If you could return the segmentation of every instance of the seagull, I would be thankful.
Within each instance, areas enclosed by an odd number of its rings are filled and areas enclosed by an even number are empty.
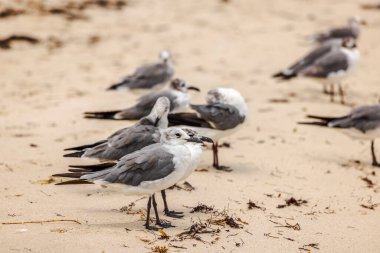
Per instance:
[[[156,90],[160,89],[169,81],[170,81],[174,74],[174,69],[173,65],[171,61],[171,55],[169,51],[161,51],[159,55],[160,62],[142,66],[136,69],[134,73],[126,77],[120,82],[112,85],[106,90],[126,90],[135,91],[136,93],[149,91],[153,89]]]
[[[169,128],[162,132],[160,143],[150,145],[140,150],[129,154],[120,159],[116,165],[110,168],[92,172],[73,172],[71,177],[80,177],[79,179],[58,183],[58,185],[94,183],[111,190],[121,191],[128,195],[149,195],[147,206],[147,216],[145,224],[145,228],[149,230],[157,230],[157,227],[150,225],[150,213],[152,204],[156,217],[156,225],[162,227],[168,227],[173,226],[169,223],[164,223],[160,221],[157,209],[157,205],[154,193],[168,188],[187,177],[189,173],[189,169],[196,165],[192,162],[192,152],[189,147],[188,143],[193,142],[203,146],[203,141],[199,138],[195,136],[191,137],[183,130],[179,128]],[[55,176],[59,176],[70,177],[68,174],[56,174]]]
[[[312,51],[303,58],[288,68],[273,75],[274,78],[279,78],[285,80],[291,79],[299,76],[313,78],[323,83],[324,93],[331,94],[331,99],[333,102],[335,93],[334,90],[334,84],[338,83],[341,100],[341,103],[344,104],[344,92],[342,87],[340,81],[357,67],[360,56],[358,49],[357,50],[355,40],[350,38],[346,38],[341,41],[333,41],[324,44]],[[330,83],[330,92],[327,92],[326,85]]]
[[[206,136],[215,141],[212,146],[213,152],[213,167],[217,169],[227,169],[228,167],[219,165],[218,148],[218,143],[219,139],[228,136],[237,131],[240,126],[245,122],[248,110],[244,99],[237,90],[230,88],[217,88],[209,91],[206,97],[207,105],[189,105],[195,111],[192,113],[179,113],[169,114],[168,118],[169,120],[169,126],[183,126],[190,127],[203,136]]]
[[[354,39],[357,40],[359,36],[360,32],[360,25],[366,25],[366,22],[363,20],[358,16],[353,16],[348,19],[348,25],[344,27],[334,28],[330,30],[312,35],[308,37],[309,41],[314,42],[323,43],[330,40],[337,40],[335,39],[341,40],[341,39],[349,37]]]
[[[137,104],[129,108],[123,110],[119,110],[102,112],[85,112],[85,118],[98,119],[125,120],[137,120],[149,114],[156,101],[160,97],[167,97],[170,101],[170,112],[177,112],[185,110],[188,106],[190,102],[191,97],[187,90],[194,90],[199,92],[201,90],[198,88],[193,86],[189,86],[188,83],[181,79],[174,79],[171,83],[169,89],[159,92],[153,92],[146,95],[140,97]]]
[[[380,137],[380,104],[375,105],[363,106],[354,109],[348,114],[344,116],[338,117],[325,117],[309,115],[306,117],[317,120],[319,121],[305,122],[300,122],[299,124],[313,125],[334,128],[341,131],[346,134],[352,138],[356,139],[369,140],[371,141],[371,145],[372,165],[376,167],[380,167],[380,163],[376,159],[374,143],[375,139]]]
[[[168,121],[167,117],[169,112],[170,102],[167,97],[159,97],[155,103],[149,115],[142,118],[132,126],[124,128],[115,132],[105,140],[98,141],[93,144],[86,145],[65,149],[66,150],[75,150],[76,152],[64,155],[64,157],[78,157],[95,158],[103,160],[118,160],[127,154],[131,153],[144,147],[159,142],[161,135],[160,130],[168,128]]]
[[[204,145],[196,142],[189,142],[185,144],[191,151],[191,161],[190,166],[187,171],[188,171],[180,181],[181,181],[187,178],[199,164],[200,162],[203,149],[202,149]],[[71,169],[68,170],[71,172],[93,172],[102,170],[110,168],[116,165],[118,162],[109,162],[105,163],[91,165],[70,165]],[[164,205],[164,214],[169,217],[176,218],[183,218],[183,212],[179,212],[175,211],[169,209],[166,198],[166,194],[165,190],[162,190],[161,193]],[[204,136],[200,136],[197,132],[192,129],[186,128],[181,129],[186,132],[190,137],[196,137],[200,139],[204,142],[213,143],[213,140],[209,138]],[[64,174],[59,174],[60,176],[69,177],[77,177],[77,174],[72,173]],[[160,133],[159,133],[161,138],[161,131]],[[117,153],[121,155],[121,152]],[[105,159],[108,157],[104,157]]]

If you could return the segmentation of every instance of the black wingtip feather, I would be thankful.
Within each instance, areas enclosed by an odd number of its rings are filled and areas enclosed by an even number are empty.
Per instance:
[[[307,125],[322,126],[328,126],[328,122],[322,121],[320,122],[297,122],[297,124],[303,125]]]
[[[118,113],[122,111],[120,110],[116,110],[114,111],[96,112],[85,112],[84,114],[84,118],[93,119],[108,119],[117,120],[113,117]]]
[[[87,181],[79,179],[75,180],[71,180],[55,184],[56,185],[68,185],[83,184],[94,184],[94,183]]]
[[[118,90],[121,86],[126,85],[126,81],[123,81],[115,84],[113,84],[106,89],[106,91],[113,91]]]
[[[116,165],[118,163],[114,162],[107,162],[109,163],[104,163],[92,165],[69,165],[70,168],[83,169],[81,170],[92,171],[98,171],[112,167]]]
[[[54,177],[58,177],[73,178],[79,178],[83,175],[88,173],[86,172],[73,172],[69,173],[60,173],[52,175]]]
[[[96,142],[92,144],[90,144],[79,146],[68,148],[64,149],[64,151],[80,151],[87,148],[92,148],[98,145],[102,144],[108,140],[102,140],[97,142]]]
[[[326,117],[322,116],[310,115],[305,116],[308,118],[321,120],[324,121],[330,121],[335,120],[340,118],[338,117]]]
[[[76,152],[63,155],[63,157],[74,157],[78,158],[83,156],[82,155],[86,152],[84,151],[80,151]]]
[[[284,80],[288,80],[293,78],[296,77],[296,74],[292,73],[293,74],[284,74],[283,72],[279,72],[272,75],[273,78],[278,78]]]

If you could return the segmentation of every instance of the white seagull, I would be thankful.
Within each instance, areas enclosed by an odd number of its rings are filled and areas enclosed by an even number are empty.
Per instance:
[[[319,33],[317,33],[308,37],[308,41],[314,42],[323,43],[330,40],[336,40],[336,39],[340,40],[348,37],[356,40],[359,38],[360,30],[360,25],[366,25],[366,22],[358,16],[353,16],[348,19],[348,23],[347,26],[341,27],[333,28],[327,31]]]
[[[369,140],[371,141],[371,145],[372,165],[376,167],[380,167],[380,165],[376,158],[374,144],[375,139],[380,137],[380,106],[378,103],[377,105],[363,106],[354,109],[348,114],[344,116],[338,117],[325,117],[309,115],[306,117],[319,120],[318,121],[308,122],[300,122],[300,124],[313,125],[327,127],[336,129],[346,134],[352,138],[356,139]]]
[[[155,103],[149,115],[142,118],[132,126],[121,129],[114,133],[105,140],[99,141],[93,144],[86,145],[65,149],[70,151],[75,150],[76,152],[64,155],[64,157],[76,157],[95,158],[103,160],[118,160],[127,154],[131,153],[144,147],[159,142],[161,135],[160,130],[168,128],[168,121],[167,117],[170,109],[170,100],[166,97],[159,97]]]
[[[160,62],[146,65],[144,65],[136,69],[134,73],[122,79],[122,81],[111,86],[106,90],[127,90],[138,93],[161,89],[168,81],[170,81],[174,74],[174,69],[173,65],[171,61],[171,55],[169,51],[161,51],[159,55]]]
[[[145,226],[148,229],[158,229],[150,224],[150,212],[152,203],[155,212],[156,220],[156,225],[163,227],[170,227],[171,223],[162,223],[159,218],[154,194],[159,191],[165,190],[188,176],[190,170],[197,166],[192,159],[194,153],[191,149],[200,147],[203,143],[201,139],[195,136],[191,137],[183,130],[178,128],[169,128],[162,133],[160,143],[154,144],[132,153],[125,156],[114,166],[110,168],[91,172],[77,172],[73,173],[57,174],[52,176],[75,177],[80,179],[63,182],[58,185],[89,183],[94,183],[111,190],[121,191],[125,194],[130,195],[149,195],[147,207],[147,216]],[[199,145],[188,145],[189,142],[199,143]]]
[[[183,80],[179,79],[174,79],[171,83],[170,87],[166,90],[159,92],[153,92],[143,96],[139,98],[137,104],[129,108],[122,110],[109,111],[101,112],[85,112],[85,118],[98,119],[125,120],[137,120],[149,114],[153,107],[156,101],[160,97],[167,97],[170,101],[170,112],[178,112],[186,110],[189,105],[191,98],[190,94],[187,91],[192,90],[200,91],[197,87],[189,86],[188,83]]]
[[[341,103],[344,103],[344,92],[340,82],[344,78],[356,68],[360,58],[360,54],[356,46],[356,41],[350,38],[346,38],[341,41],[334,41],[326,43],[312,51],[300,60],[288,68],[273,75],[273,77],[285,80],[291,79],[297,77],[305,77],[312,78],[321,82],[322,82],[324,89],[324,93],[331,94],[331,100],[334,101],[334,85],[338,82],[340,97],[341,95]],[[330,85],[330,91],[328,92],[325,85]]]
[[[218,141],[222,138],[228,136],[237,131],[240,126],[245,122],[247,115],[248,109],[244,99],[237,90],[230,88],[217,88],[209,91],[206,97],[207,104],[203,105],[189,105],[196,112],[190,113],[181,113],[169,114],[168,118],[170,126],[183,126],[190,127],[203,136],[206,136],[214,140],[213,147],[213,166],[217,169],[226,169],[227,167],[219,165],[218,150]]]

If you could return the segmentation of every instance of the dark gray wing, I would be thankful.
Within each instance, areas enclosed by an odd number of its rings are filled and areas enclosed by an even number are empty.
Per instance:
[[[107,170],[98,172],[83,176],[81,179],[95,180],[100,179],[112,183],[119,183],[133,186],[137,186],[145,181],[152,181],[161,179],[167,176],[174,171],[173,155],[166,150],[161,144],[154,144],[139,151],[130,154],[122,158],[115,167]]]
[[[150,125],[135,125],[130,127],[122,129],[116,132],[108,138],[106,143],[101,144],[93,148],[86,150],[83,156],[94,158],[110,160],[118,160],[124,156],[137,150],[139,150],[147,146],[158,142],[160,135],[159,130],[157,127]]]
[[[170,80],[174,73],[173,69],[166,63],[156,63],[142,66],[137,69],[131,76],[127,76],[123,81],[128,81],[128,87],[132,89],[137,88],[141,88],[146,89],[151,88],[156,85],[166,82]]]
[[[380,105],[373,105],[371,106],[363,106],[355,109],[348,115],[344,117],[329,122],[328,126],[332,127],[343,128],[356,128],[364,133],[368,131],[373,130],[380,127]]]
[[[335,72],[347,70],[349,66],[348,64],[349,64],[347,56],[342,51],[338,50],[333,50],[316,61],[310,66],[300,71],[301,75],[320,78],[324,78],[328,77],[331,73],[335,73]]]
[[[223,104],[216,103],[211,105],[191,105],[191,108],[198,112],[202,118],[210,122],[214,125],[216,129],[223,130],[231,129],[244,122],[245,118],[244,116],[241,116],[237,108],[231,105]]]
[[[178,126],[183,125],[188,126],[205,128],[209,128],[213,129],[214,127],[206,120],[200,117],[195,113],[173,113],[168,115],[169,126]]]
[[[313,36],[312,36],[316,41],[320,42],[324,42],[328,40],[335,39],[341,39],[349,37],[352,38],[356,39],[358,37],[359,33],[358,29],[356,29],[350,26],[346,27],[337,28],[333,29],[327,32],[317,34]]]
[[[151,110],[154,106],[156,102],[159,97],[166,97],[169,99],[170,103],[170,110],[174,109],[173,108],[174,102],[176,97],[173,94],[170,90],[164,90],[166,91],[150,93],[146,95],[145,95],[138,99],[138,102],[134,107],[136,110],[145,111],[147,116],[149,114]]]
[[[316,62],[319,59],[330,52],[332,49],[338,45],[338,42],[330,42],[332,43],[327,43],[320,46],[310,52],[305,56],[301,59],[296,62],[288,68],[285,70],[280,72],[273,75],[273,77],[280,77],[286,79],[294,77],[302,70],[310,66]]]

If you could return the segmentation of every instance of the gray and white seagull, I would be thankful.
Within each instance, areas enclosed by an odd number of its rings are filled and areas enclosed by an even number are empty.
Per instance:
[[[203,144],[202,140],[196,136],[190,137],[184,130],[177,128],[168,128],[162,134],[160,143],[154,144],[132,153],[125,156],[114,166],[108,169],[90,172],[86,171],[70,173],[73,175],[63,174],[57,174],[52,176],[77,177],[80,179],[67,181],[59,184],[59,185],[95,183],[111,190],[117,190],[122,192],[127,195],[149,195],[149,199],[147,205],[147,216],[145,226],[148,229],[158,229],[150,224],[150,216],[151,206],[153,205],[156,218],[156,225],[163,227],[170,227],[171,223],[163,223],[160,221],[157,209],[157,205],[154,194],[158,191],[164,190],[182,180],[190,174],[189,171],[197,166],[193,163],[199,160],[192,159],[193,155],[191,148],[196,146],[199,147]],[[190,143],[198,143],[195,145],[187,145]]]
[[[288,80],[297,77],[305,77],[312,78],[322,83],[324,88],[324,93],[331,95],[331,99],[333,102],[335,93],[334,88],[335,84],[337,83],[339,87],[339,91],[341,99],[341,103],[344,103],[344,92],[341,83],[342,79],[346,77],[351,72],[356,69],[360,58],[360,54],[356,46],[355,40],[348,38],[346,38],[341,41],[333,41],[322,45],[312,51],[304,57],[288,68],[273,75],[274,78],[279,78],[283,80]],[[330,84],[330,91],[327,91],[326,86]]]
[[[218,149],[218,141],[222,138],[230,135],[238,130],[241,125],[245,122],[248,110],[244,99],[237,90],[230,88],[217,88],[209,91],[206,97],[207,104],[203,105],[189,105],[195,111],[191,113],[179,113],[169,114],[168,118],[169,120],[169,126],[183,126],[190,127],[203,136],[206,136],[214,140],[213,147],[213,166],[217,169],[223,169],[228,168],[219,164]]]
[[[316,119],[319,121],[305,122],[300,122],[299,124],[313,125],[327,127],[336,129],[346,134],[352,138],[356,139],[369,140],[371,141],[371,147],[372,165],[376,167],[380,167],[380,163],[376,159],[375,151],[374,142],[376,138],[380,138],[380,106],[378,103],[377,105],[363,106],[354,109],[348,114],[344,116],[338,117],[323,117],[319,116],[309,115],[307,117],[312,119]]]
[[[317,33],[308,37],[308,40],[312,42],[324,43],[324,42],[332,40],[340,40],[346,38],[352,38],[356,40],[359,38],[360,30],[360,25],[366,25],[366,22],[358,16],[353,16],[348,19],[348,22],[347,26],[341,27],[333,28],[327,31],[319,33]]]
[[[188,91],[193,90],[200,91],[199,88],[192,86],[188,85],[188,83],[183,80],[179,79],[174,79],[171,83],[169,88],[165,90],[158,92],[152,92],[139,98],[138,103],[131,107],[123,110],[108,111],[102,112],[85,112],[85,118],[98,119],[125,120],[137,120],[149,114],[153,107],[156,101],[160,97],[167,97],[170,102],[170,112],[177,112],[186,110],[190,103],[191,97]]]
[[[174,69],[173,65],[171,61],[171,55],[169,51],[161,51],[159,55],[160,62],[155,63],[142,66],[136,69],[134,73],[123,78],[121,82],[112,85],[106,90],[128,90],[134,92],[145,92],[153,90],[157,90],[163,87],[166,83],[170,81],[174,74]]]
[[[142,118],[133,125],[119,130],[114,133],[106,139],[96,142],[93,144],[64,149],[67,151],[75,150],[76,152],[64,155],[64,157],[77,157],[96,158],[102,160],[118,160],[127,154],[131,153],[144,147],[159,142],[161,135],[160,130],[168,128],[168,121],[167,117],[170,109],[170,100],[166,97],[159,97],[155,103],[149,115]]]

